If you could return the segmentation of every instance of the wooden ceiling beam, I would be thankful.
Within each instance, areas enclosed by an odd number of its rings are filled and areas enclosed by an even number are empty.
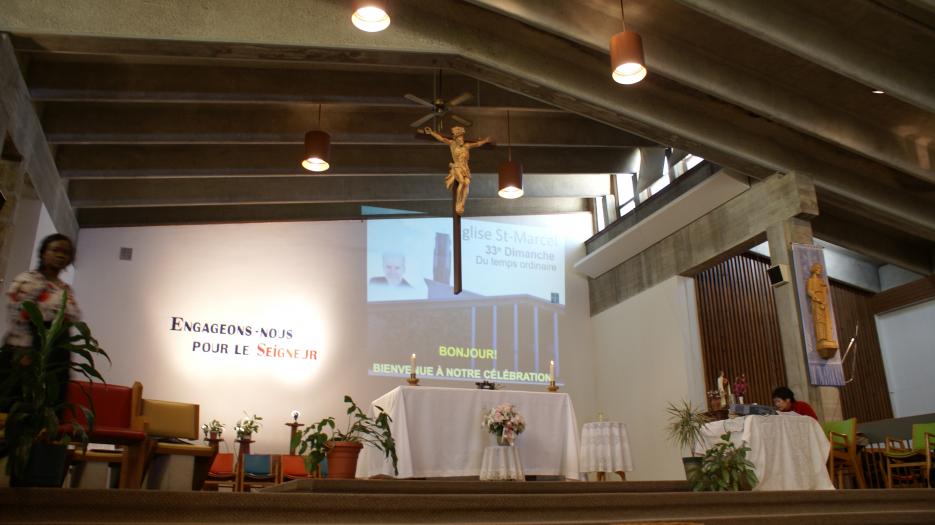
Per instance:
[[[222,176],[306,176],[310,173],[298,166],[304,149],[299,144],[243,145],[186,144],[182,145],[60,145],[56,151],[56,162],[63,178],[104,178]],[[381,174],[444,175],[451,158],[448,148],[441,144],[427,141],[414,145],[333,145],[331,155],[331,168],[326,174],[348,176]],[[535,147],[515,146],[511,157],[522,164],[526,174],[618,173],[627,169],[635,148]],[[496,173],[500,163],[507,159],[506,147],[500,146],[492,150],[482,149],[473,153],[471,167],[474,173]]]
[[[427,108],[413,107],[355,107],[341,104],[322,106],[320,127],[318,123],[319,106],[314,104],[220,104],[100,103],[48,102],[43,104],[43,126],[49,141],[54,144],[181,144],[202,143],[225,144],[302,144],[307,130],[322,129],[329,133],[333,144],[422,144],[410,124],[428,113]],[[529,145],[621,147],[647,145],[652,143],[616,128],[575,115],[555,110],[529,110],[511,112],[511,135],[513,144]],[[505,110],[459,108],[457,113],[475,123],[468,131],[469,138],[489,136],[501,144],[507,144],[507,118]],[[456,123],[446,118],[446,128]]]
[[[82,228],[250,222],[333,220],[353,220],[410,217],[451,217],[451,201],[408,201],[399,201],[322,203],[296,203],[274,204],[141,207],[111,208],[79,208],[78,218]],[[500,198],[472,198],[465,210],[465,217],[479,217],[589,212],[588,200],[577,198],[554,198],[509,200]]]
[[[445,189],[442,179],[436,177],[388,176],[369,176],[343,177],[324,174],[301,177],[267,177],[209,178],[82,179],[72,180],[69,185],[69,194],[75,207],[114,207],[278,203],[317,203],[351,201],[370,202],[413,200],[430,200],[451,201],[451,192]],[[607,175],[531,175],[524,178],[525,199],[562,197],[586,198],[609,194],[611,178]],[[470,199],[493,198],[497,196],[498,184],[496,175],[478,174],[471,179]]]

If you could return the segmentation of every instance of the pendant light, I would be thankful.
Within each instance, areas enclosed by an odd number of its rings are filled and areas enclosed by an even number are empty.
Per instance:
[[[390,18],[386,10],[385,2],[381,0],[362,0],[354,2],[355,10],[351,18],[353,25],[359,29],[366,32],[379,32],[385,30],[390,24]]]
[[[319,103],[318,120],[318,129],[305,133],[305,155],[301,164],[303,168],[313,172],[324,172],[330,168],[330,137],[328,133],[320,130],[321,126],[321,115],[322,107]]]
[[[519,198],[524,195],[523,184],[523,171],[522,164],[518,162],[512,161],[511,150],[511,141],[510,118],[509,111],[507,111],[508,139],[508,160],[500,164],[498,168],[499,188],[498,195],[504,198],[511,199]]]
[[[610,43],[610,48],[612,75],[614,81],[621,84],[634,84],[642,80],[647,74],[641,38],[638,33],[626,30],[623,8],[623,0],[621,0],[621,18],[623,31],[612,36]]]

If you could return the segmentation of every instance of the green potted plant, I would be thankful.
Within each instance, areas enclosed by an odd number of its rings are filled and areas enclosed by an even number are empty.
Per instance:
[[[223,432],[224,428],[224,424],[220,422],[216,419],[213,419],[209,422],[203,424],[201,428],[204,434],[204,439],[209,440],[207,439],[215,440],[220,438]]]
[[[250,416],[244,411],[245,418],[240,420],[235,423],[235,430],[238,440],[250,440],[253,434],[258,432],[262,425],[259,423],[263,418],[257,415]]]
[[[89,381],[97,380],[104,382],[94,363],[95,356],[102,356],[110,362],[109,356],[101,349],[85,323],[65,321],[64,315],[67,292],[54,320],[47,326],[36,304],[30,301],[24,302],[23,307],[35,331],[34,345],[30,347],[6,347],[3,352],[10,358],[9,373],[0,386],[0,398],[5,406],[10,406],[4,426],[6,446],[9,453],[6,471],[11,477],[12,484],[22,486],[60,486],[64,476],[67,444],[74,439],[86,445],[88,439],[86,431],[77,421],[72,422],[70,435],[60,429],[59,414],[69,410],[76,416],[81,410],[91,430],[94,424],[93,408],[60,401],[62,390],[61,373],[66,369],[81,375]],[[53,356],[64,351],[70,353],[71,360],[63,361]]]
[[[669,415],[667,428],[668,438],[682,450],[687,450],[689,455],[682,458],[687,480],[692,480],[695,472],[701,467],[701,458],[694,451],[697,445],[703,442],[702,427],[711,420],[703,408],[694,406],[690,401],[682,400],[680,404],[669,403],[666,410]]]
[[[707,450],[702,459],[702,466],[691,480],[694,491],[727,491],[750,490],[759,482],[752,463],[745,456],[751,449],[745,445],[738,448],[730,441],[730,432],[722,435],[720,441]]]
[[[369,444],[383,452],[386,458],[391,458],[394,472],[398,474],[396,450],[390,427],[391,419],[381,407],[375,407],[379,412],[375,418],[371,418],[360,409],[349,395],[344,395],[344,402],[350,404],[347,409],[348,423],[346,430],[336,429],[334,417],[328,417],[310,426],[301,434],[296,434],[293,440],[293,446],[299,446],[298,454],[305,456],[307,470],[311,472],[327,457],[329,478],[351,479],[355,477],[357,461],[364,444]]]

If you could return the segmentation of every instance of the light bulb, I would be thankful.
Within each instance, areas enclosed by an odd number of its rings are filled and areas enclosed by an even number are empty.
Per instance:
[[[357,9],[352,16],[352,22],[354,26],[363,31],[368,32],[377,32],[385,30],[390,24],[390,18],[384,10],[375,6],[364,6]]]

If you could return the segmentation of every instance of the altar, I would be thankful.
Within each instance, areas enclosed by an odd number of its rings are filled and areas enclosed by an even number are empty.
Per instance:
[[[495,445],[495,439],[482,425],[482,414],[499,403],[512,403],[527,421],[526,429],[515,442],[526,475],[556,475],[571,479],[580,479],[578,460],[579,441],[576,419],[570,395],[562,393],[399,386],[371,403],[371,410],[375,412],[374,406],[381,406],[392,419],[391,430],[396,442],[399,478],[479,476],[485,446]],[[381,474],[394,476],[392,465],[379,451],[366,446],[361,454],[356,474],[359,479]]]

